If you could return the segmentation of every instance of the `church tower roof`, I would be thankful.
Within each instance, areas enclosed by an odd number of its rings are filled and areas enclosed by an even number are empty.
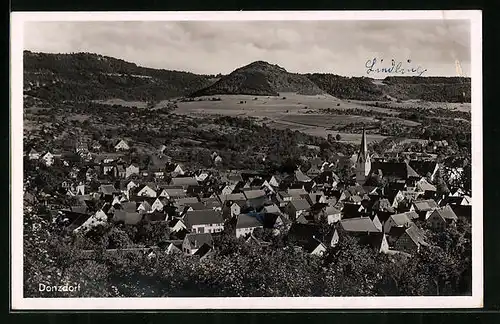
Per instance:
[[[362,134],[361,145],[359,153],[358,152],[357,162],[364,162],[368,160],[368,153],[366,137],[365,129],[363,128]]]

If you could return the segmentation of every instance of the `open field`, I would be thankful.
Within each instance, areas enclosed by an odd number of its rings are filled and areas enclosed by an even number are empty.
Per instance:
[[[324,114],[320,113],[320,109],[332,108],[345,110],[354,109],[363,109],[388,113],[398,113],[389,109],[368,106],[365,102],[360,102],[348,100],[343,100],[327,95],[308,96],[291,93],[283,93],[278,97],[274,97],[242,95],[224,95],[208,97],[201,97],[201,101],[184,102],[177,102],[178,108],[175,112],[179,114],[207,116],[206,115],[246,116],[256,118],[270,127],[281,129],[297,130],[312,135],[325,137],[329,134],[335,135],[340,133],[342,142],[359,143],[360,135],[329,130],[333,126],[343,126],[355,123],[363,122],[367,124],[378,122],[376,118],[363,116]],[[383,140],[386,136],[368,133],[366,138],[370,142]],[[419,123],[394,117],[394,121],[410,126],[418,126]],[[221,101],[212,101],[211,98],[221,98]]]

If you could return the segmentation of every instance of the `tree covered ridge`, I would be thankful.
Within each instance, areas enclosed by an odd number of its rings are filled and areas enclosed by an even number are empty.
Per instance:
[[[199,75],[187,72],[147,68],[115,58],[89,53],[63,54],[55,54],[35,53],[24,51],[24,84],[25,94],[43,99],[55,101],[62,101],[66,100],[79,101],[120,98],[125,100],[158,101],[187,94],[210,85],[213,81],[214,76],[206,75]]]
[[[310,79],[329,94],[341,99],[364,100],[384,100],[388,98],[394,98],[400,100],[418,99],[426,101],[439,102],[470,102],[471,98],[471,87],[470,78],[449,77],[387,77],[382,80],[382,84],[373,82],[373,79],[365,77],[344,77],[333,74],[319,73],[315,73],[306,75]]]
[[[115,99],[150,101],[158,101],[181,96],[196,96],[222,94],[239,94],[277,96],[281,92],[295,92],[306,95],[313,95],[327,93],[341,99],[366,100],[382,100],[393,98],[401,100],[418,99],[429,101],[454,102],[470,102],[470,78],[420,77],[386,77],[381,84],[375,84],[371,78],[361,77],[345,77],[333,74],[321,73],[306,74],[290,73],[280,66],[262,61],[257,61],[237,69],[225,76],[201,75],[186,72],[142,67],[123,60],[91,53],[52,54],[24,51],[24,84],[25,94],[47,100],[58,101],[70,100],[77,101]]]

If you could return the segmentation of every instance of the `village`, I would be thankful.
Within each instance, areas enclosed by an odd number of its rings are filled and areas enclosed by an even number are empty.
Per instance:
[[[155,167],[143,169],[128,158],[135,142],[117,138],[112,148],[105,148],[97,141],[79,141],[73,151],[81,158],[77,161],[35,146],[26,152],[25,161],[31,165],[40,165],[49,169],[57,165],[68,170],[69,177],[58,184],[58,193],[67,197],[67,204],[62,204],[51,195],[35,188],[34,178],[26,177],[24,199],[26,206],[43,205],[51,216],[52,223],[69,235],[82,235],[101,225],[134,226],[140,223],[163,224],[168,231],[167,240],[146,246],[137,245],[128,248],[153,256],[157,253],[175,254],[206,259],[218,251],[214,238],[225,233],[245,242],[264,246],[272,244],[262,232],[278,236],[304,253],[320,257],[329,249],[334,248],[345,234],[352,236],[378,253],[412,256],[428,244],[424,229],[439,232],[454,226],[459,219],[471,224],[471,194],[456,186],[444,194],[436,185],[444,170],[435,159],[401,155],[396,158],[369,152],[364,128],[358,153],[351,156],[336,155],[329,160],[317,157],[309,159],[307,169],[297,167],[293,172],[272,174],[255,171],[232,171],[219,168],[193,169],[171,159],[164,144],[148,158],[156,160]],[[348,164],[352,177],[348,183],[336,173],[341,164]],[[219,165],[222,159],[215,151],[211,156],[214,166]]]

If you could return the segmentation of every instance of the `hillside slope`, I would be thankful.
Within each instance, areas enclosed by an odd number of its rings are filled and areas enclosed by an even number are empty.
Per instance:
[[[218,81],[212,85],[204,89],[192,93],[191,96],[197,96],[221,94],[240,94],[255,95],[278,96],[280,92],[295,92],[299,94],[310,95],[321,94],[325,92],[321,89],[304,75],[289,73],[283,68],[277,65],[273,65],[263,61],[257,61],[237,69],[228,75],[223,77]]]
[[[146,68],[118,59],[90,53],[62,54],[33,53],[25,50],[24,55],[24,94],[51,101],[72,100],[78,101],[91,100],[100,100],[118,98],[126,100],[157,101],[179,96],[183,96],[199,89],[205,88],[214,82],[213,76],[201,75],[185,72]]]
[[[330,95],[343,99],[362,100],[386,100],[387,96],[401,100],[418,99],[426,101],[441,102],[470,102],[471,90],[470,78],[446,77],[387,77],[381,82],[374,82],[374,79],[363,77],[344,77],[332,74],[326,74],[317,73],[313,74],[307,74],[307,77]]]

